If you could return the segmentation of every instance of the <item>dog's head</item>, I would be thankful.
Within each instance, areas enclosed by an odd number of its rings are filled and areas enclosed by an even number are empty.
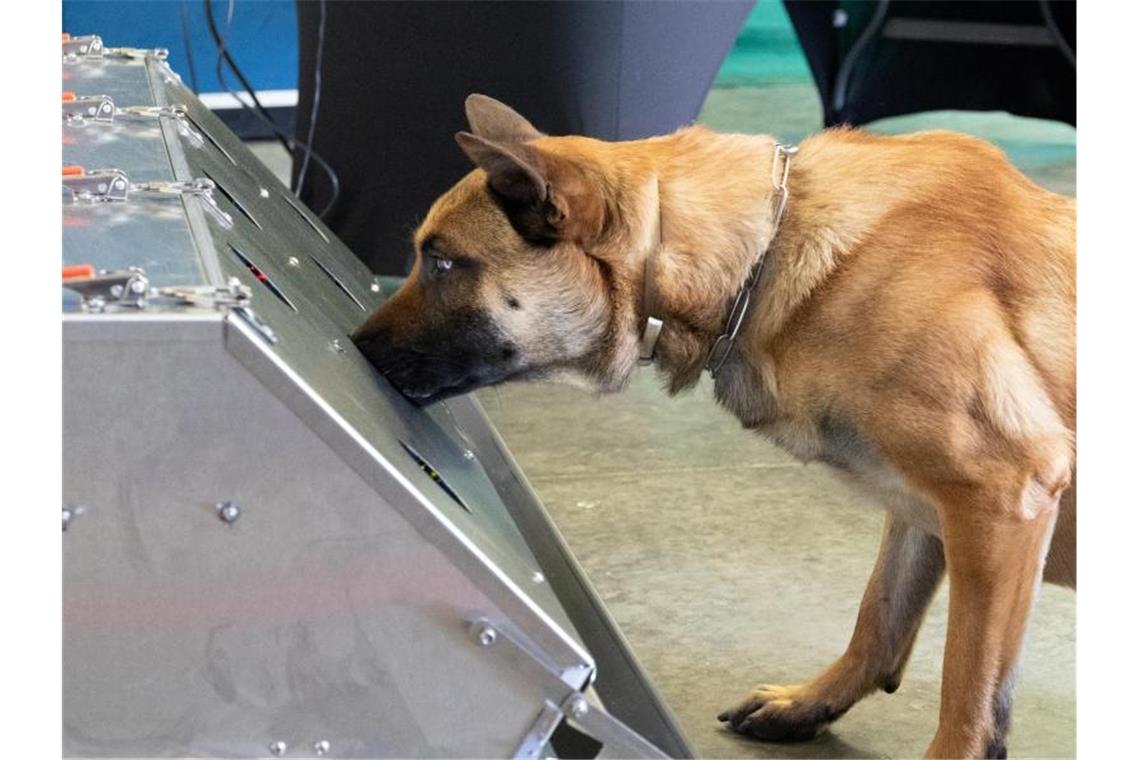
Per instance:
[[[591,252],[609,232],[613,215],[601,158],[609,144],[581,137],[546,137],[504,104],[475,94],[466,101],[471,131],[456,134],[457,142],[477,167],[436,201],[414,235],[415,263],[406,283],[352,336],[364,354],[407,397],[426,403],[510,379],[575,378],[603,391],[623,381],[629,370],[614,366],[633,363],[632,326],[618,327],[613,266]]]

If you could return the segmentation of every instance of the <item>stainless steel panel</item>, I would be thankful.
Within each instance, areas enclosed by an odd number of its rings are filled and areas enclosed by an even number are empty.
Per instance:
[[[303,756],[316,741],[329,741],[336,757],[509,755],[522,739],[547,692],[539,680],[520,668],[506,668],[470,638],[466,621],[473,616],[509,620],[448,556],[426,539],[225,351],[221,314],[192,319],[112,320],[84,316],[67,318],[64,333],[64,499],[77,512],[64,535],[64,746],[67,755],[140,756],[267,756],[270,742],[283,741]],[[231,525],[220,519],[215,505],[222,500],[238,506],[241,514]]]
[[[65,204],[62,212],[64,264],[91,264],[97,269],[115,270],[135,266],[144,268],[155,287],[204,284],[206,276],[187,222],[183,199],[172,197],[123,203],[85,203]]]
[[[112,95],[120,105],[183,105],[206,140],[188,142],[168,118],[160,123],[161,155],[153,131],[124,128],[98,140],[92,124],[67,149],[74,162],[98,169],[92,160],[123,160],[145,176],[185,181],[208,176],[217,184],[216,201],[234,222],[223,226],[193,197],[69,205],[64,212],[64,263],[91,263],[101,269],[145,268],[153,285],[222,284],[235,277],[253,293],[253,310],[274,331],[272,341],[233,311],[153,304],[145,310],[65,315],[65,495],[73,515],[65,534],[65,745],[69,755],[263,755],[279,740],[300,756],[327,740],[331,756],[500,755],[545,742],[551,705],[562,706],[595,678],[595,665],[574,625],[585,627],[591,645],[613,646],[614,685],[598,684],[603,700],[649,702],[651,709],[630,712],[663,745],[684,755],[684,743],[532,493],[511,483],[512,460],[469,398],[419,410],[393,390],[346,337],[383,298],[371,274],[178,80],[162,61],[147,62],[78,64],[64,69],[77,93]],[[654,755],[637,734],[596,710],[588,720],[618,754]],[[467,626],[472,619],[490,621],[509,645],[478,647]],[[214,504],[237,504],[238,520],[226,524]],[[561,594],[570,594],[574,622],[564,607]]]

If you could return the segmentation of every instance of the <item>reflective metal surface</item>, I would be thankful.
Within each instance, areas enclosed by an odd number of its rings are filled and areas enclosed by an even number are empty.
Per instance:
[[[655,756],[639,730],[674,754],[688,754],[683,740],[533,494],[510,483],[515,466],[472,398],[422,409],[412,406],[380,377],[346,337],[383,298],[370,273],[159,61],[66,65],[65,76],[77,94],[109,94],[120,108],[182,106],[202,139],[191,139],[172,118],[141,126],[86,125],[64,155],[73,164],[119,160],[133,181],[214,182],[213,198],[232,223],[206,212],[199,198],[171,196],[64,205],[64,262],[107,270],[144,269],[153,286],[224,286],[234,277],[252,293],[248,305],[175,304],[155,298],[144,308],[93,311],[65,298],[64,621],[64,748],[72,756],[179,755],[364,757],[402,755],[502,756],[546,741],[552,704],[561,710],[598,675],[583,640],[606,647],[614,678],[600,677],[594,712],[562,716],[591,726],[612,754]],[[650,705],[622,712],[640,721],[633,730],[603,712],[606,700]],[[472,635],[472,624],[488,625],[486,636]],[[560,596],[571,594],[571,616]]]

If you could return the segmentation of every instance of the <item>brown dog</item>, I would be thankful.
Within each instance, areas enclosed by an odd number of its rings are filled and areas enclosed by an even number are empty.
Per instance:
[[[621,143],[544,135],[508,107],[480,95],[466,102],[471,130],[456,139],[478,167],[438,200],[415,235],[417,262],[407,282],[354,336],[362,350],[405,395],[426,402],[510,379],[570,379],[602,392],[623,388],[641,352],[650,355],[673,393],[696,383],[743,290],[750,296],[738,337],[717,347],[716,398],[740,419],[802,459],[828,462],[888,509],[882,545],[847,652],[825,672],[802,686],[761,686],[719,717],[737,730],[766,739],[810,738],[871,691],[897,689],[927,605],[945,573],[951,581],[939,727],[927,754],[933,757],[1004,757],[1016,665],[1040,578],[1075,587],[1075,203],[1031,184],[993,145],[945,131],[888,138],[839,129],[812,136],[791,157],[765,136],[721,135],[696,126],[659,138]],[[778,220],[783,186],[789,195],[785,215]]]

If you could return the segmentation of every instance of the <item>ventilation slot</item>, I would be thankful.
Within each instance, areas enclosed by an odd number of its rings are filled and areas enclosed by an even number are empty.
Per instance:
[[[361,311],[367,311],[367,309],[333,272],[326,267],[317,259],[310,254],[310,258],[325,275],[345,294],[346,294]]]
[[[263,229],[261,224],[252,215],[243,204],[224,187],[225,186],[203,169],[203,172],[215,185],[218,190],[243,216],[260,230]]]
[[[401,440],[401,445],[420,468],[427,475],[449,496],[462,508],[469,513],[471,513],[471,509],[447,483],[436,469],[428,462],[411,446],[407,443]]]
[[[231,244],[227,244],[229,248],[247,269],[253,274],[255,278],[274,294],[274,295],[296,313],[297,309],[291,301],[264,272],[259,269],[243,252]]]
[[[201,125],[188,111],[184,111],[184,116],[189,123],[202,135],[234,166],[239,166],[234,158],[212,135],[208,130],[204,129]]]
[[[319,235],[325,243],[330,243],[329,239],[321,229],[312,219],[309,214],[291,195],[282,193],[281,196],[296,213],[307,223],[309,227]]]

